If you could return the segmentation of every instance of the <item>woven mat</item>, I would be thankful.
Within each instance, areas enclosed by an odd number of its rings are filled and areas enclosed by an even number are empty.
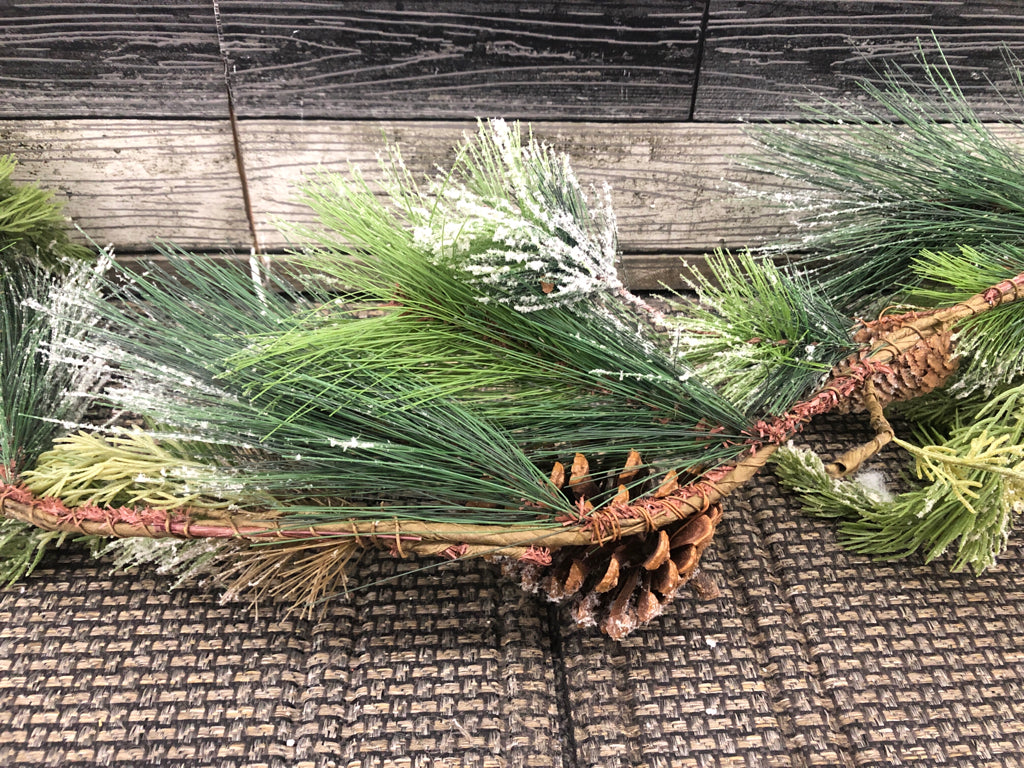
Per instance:
[[[147,570],[111,576],[101,564],[69,549],[47,560],[35,575],[0,595],[0,766],[189,766],[303,768],[651,768],[807,766],[1024,766],[1024,547],[1016,537],[998,567],[979,578],[949,572],[949,561],[876,564],[838,549],[830,525],[802,517],[768,474],[732,500],[703,568],[720,582],[722,598],[706,604],[680,599],[652,624],[620,643],[572,626],[561,611],[507,583],[487,563],[467,562],[434,567],[377,557],[365,561],[361,589],[315,622],[289,618],[280,607],[228,603],[200,590],[168,591],[170,580]],[[809,438],[821,451],[837,452],[861,435],[859,421],[834,420]]]

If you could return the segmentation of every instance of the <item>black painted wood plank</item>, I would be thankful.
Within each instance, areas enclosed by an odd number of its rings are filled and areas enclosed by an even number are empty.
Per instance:
[[[590,2],[483,2],[476,0],[449,2],[355,2],[223,0],[219,3],[238,114],[245,117],[381,119],[460,119],[495,116],[539,119],[655,121],[688,119],[703,4],[701,0],[648,0],[644,3]]]
[[[223,65],[220,57],[212,3],[207,0],[163,0],[146,4],[127,0],[102,0],[61,2],[0,0],[0,118],[143,117],[227,117],[227,104]]]
[[[1020,56],[1024,53],[1024,4],[1019,0],[897,0],[888,2],[795,0],[711,0],[705,53],[699,81],[695,116],[697,120],[775,119],[799,116],[793,103],[823,96],[832,99],[857,98],[860,94],[855,82],[862,77],[878,81],[877,69],[888,61],[896,62],[924,80],[915,58],[921,43],[934,53],[933,31],[960,85],[985,117],[996,120],[1008,110],[992,84],[1011,94],[1002,45]]]

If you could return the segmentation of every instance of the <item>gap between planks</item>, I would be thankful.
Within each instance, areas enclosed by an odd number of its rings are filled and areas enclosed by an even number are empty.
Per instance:
[[[639,291],[690,290],[683,278],[683,273],[692,268],[706,275],[710,274],[706,267],[704,256],[707,251],[695,252],[639,254],[635,253],[623,253],[620,258],[619,269],[622,281],[630,288]],[[135,270],[152,265],[173,273],[174,268],[163,254],[155,250],[130,251],[120,250],[117,254],[117,261]],[[215,252],[191,249],[195,253],[209,259],[234,262],[238,268],[249,273],[251,269],[248,252],[241,247],[230,252],[223,250]],[[259,258],[268,260],[272,267],[275,259],[283,257],[283,251],[262,252]]]

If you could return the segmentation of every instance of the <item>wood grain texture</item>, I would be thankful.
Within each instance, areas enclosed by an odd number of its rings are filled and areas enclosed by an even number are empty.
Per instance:
[[[740,196],[735,185],[763,186],[769,183],[735,167],[731,156],[751,150],[752,145],[737,125],[554,123],[533,123],[534,135],[570,155],[574,169],[584,183],[609,184],[619,228],[621,249],[628,254],[647,254],[649,264],[656,254],[703,251],[722,245],[737,247],[776,235],[787,226],[778,216],[764,210],[762,203]],[[274,226],[275,220],[309,222],[307,210],[294,202],[296,186],[307,173],[322,169],[346,172],[350,164],[359,168],[371,184],[379,177],[375,153],[384,146],[385,138],[398,144],[410,169],[419,173],[450,164],[464,132],[475,130],[472,123],[432,122],[389,123],[350,121],[300,121],[249,120],[239,123],[258,234],[264,248],[281,248],[286,242]]]
[[[0,119],[55,117],[227,117],[227,105],[223,63],[220,58],[212,3],[207,0],[164,0],[158,3],[136,3],[123,0],[94,0],[90,2],[58,2],[5,0],[0,6]]]
[[[856,99],[861,95],[855,81],[862,76],[878,82],[876,69],[891,61],[903,66],[924,81],[915,59],[920,42],[934,50],[931,38],[934,32],[959,83],[984,116],[993,120],[1007,110],[992,84],[1012,94],[1001,45],[1020,55],[1024,50],[1024,4],[1017,0],[900,0],[891,2],[795,0],[711,0],[706,45],[694,114],[697,120],[777,119],[799,116],[793,102],[824,96],[833,99]]]
[[[66,213],[101,246],[111,242],[119,252],[151,249],[153,242],[162,239],[190,248],[241,248],[247,253],[251,243],[228,121],[46,120],[40,121],[0,121],[0,154],[14,153],[19,161],[15,180],[36,182],[66,199]]]
[[[154,241],[164,239],[198,252],[236,251],[248,255],[251,242],[227,121],[75,121],[0,121],[0,153],[14,152],[21,160],[17,178],[37,182],[67,199],[67,211],[99,244],[113,243],[120,253],[149,252]],[[568,154],[584,183],[609,184],[618,221],[623,275],[630,286],[643,289],[678,284],[680,256],[699,264],[700,255],[718,247],[738,248],[758,245],[793,231],[785,215],[770,207],[771,198],[793,190],[777,179],[758,176],[737,166],[733,158],[755,148],[740,126],[729,124],[604,124],[536,123],[535,135]],[[417,173],[450,164],[463,133],[474,130],[473,123],[447,122],[304,121],[250,120],[239,123],[260,244],[269,253],[283,249],[287,243],[274,224],[279,220],[311,223],[310,213],[294,199],[303,176],[321,169],[346,172],[350,165],[360,168],[372,186],[379,177],[375,156],[387,138],[398,143],[410,168]],[[1021,133],[1016,127],[993,126],[998,135],[1021,143]]]
[[[689,118],[698,39],[704,5],[701,0],[647,0],[643,3],[591,2],[485,2],[481,1],[336,3],[323,0],[288,0],[281,2],[221,0],[219,8],[225,35],[225,52],[231,61],[235,106],[241,116],[367,119],[474,119],[478,117],[513,116],[526,119],[679,120]]]

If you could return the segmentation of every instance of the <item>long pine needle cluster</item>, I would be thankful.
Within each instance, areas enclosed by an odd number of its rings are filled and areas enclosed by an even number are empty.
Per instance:
[[[734,458],[744,449],[745,414],[673,356],[642,303],[623,289],[614,271],[614,224],[607,210],[593,211],[565,159],[504,123],[485,124],[468,140],[451,172],[422,184],[409,176],[395,149],[384,156],[387,195],[380,197],[358,176],[317,175],[304,189],[304,197],[321,219],[319,228],[299,232],[306,245],[289,257],[292,274],[255,263],[253,274],[168,252],[175,271],[122,272],[117,298],[142,310],[123,312],[108,302],[96,307],[106,320],[93,339],[120,368],[124,383],[106,394],[112,404],[141,414],[228,469],[194,485],[206,494],[230,493],[239,503],[272,500],[278,511],[303,522],[380,516],[383,503],[390,518],[544,528],[580,513],[552,477],[554,466],[571,466],[577,453],[589,457],[595,507],[618,492],[616,478],[633,452],[640,455],[645,478],[673,472],[693,475]]]
[[[857,349],[850,336],[855,322],[841,314],[804,275],[776,266],[769,258],[757,258],[749,251],[736,254],[717,253],[704,259],[708,275],[691,268],[689,280],[697,301],[688,298],[675,303],[675,312],[667,319],[677,357],[697,369],[702,377],[735,402],[742,403],[752,418],[781,413],[813,389],[837,363]]]
[[[95,319],[88,306],[99,290],[99,277],[105,261],[96,266],[83,259],[92,253],[87,248],[70,242],[61,208],[51,194],[35,186],[11,181],[16,164],[11,156],[0,156],[0,481],[14,482],[21,471],[31,468],[69,424],[81,418],[89,403],[90,393],[98,389],[105,377],[103,367],[96,359],[82,358],[77,346]],[[0,584],[8,584],[31,572],[50,548],[60,545],[67,537],[64,533],[44,531],[14,519],[0,521]]]
[[[795,189],[782,204],[800,226],[799,236],[777,246],[780,251],[818,257],[814,278],[835,306],[854,313],[884,302],[897,287],[915,283],[911,267],[923,249],[954,252],[961,247],[1024,243],[1024,155],[1019,146],[1020,122],[1009,121],[999,131],[982,121],[966,99],[939,50],[936,64],[921,55],[920,62],[926,81],[922,84],[896,65],[882,72],[882,84],[862,83],[867,105],[847,106],[835,103],[806,107],[806,122],[785,127],[767,126],[750,130],[764,151],[749,160],[751,166],[791,182]],[[1008,106],[1024,97],[1024,89],[1006,98]]]

